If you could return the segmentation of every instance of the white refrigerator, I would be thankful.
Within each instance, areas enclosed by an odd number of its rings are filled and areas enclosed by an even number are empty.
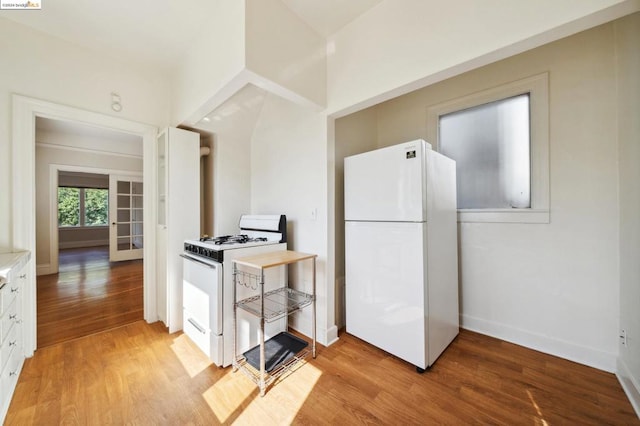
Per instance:
[[[423,140],[416,140],[344,158],[345,205],[345,287],[346,331],[414,365],[420,373],[433,364],[459,332],[456,189],[455,162],[431,149],[431,145]]]

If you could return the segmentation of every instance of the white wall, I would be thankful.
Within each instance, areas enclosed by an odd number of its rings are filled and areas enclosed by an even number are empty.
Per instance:
[[[196,114],[200,118],[226,100],[232,93],[224,93],[220,100],[220,91],[224,92],[225,86],[239,74],[245,66],[245,0],[235,1],[217,1],[218,10],[210,18],[210,22],[203,27],[199,35],[186,50],[172,77],[171,92],[171,124],[176,125],[184,122],[190,117]]]
[[[451,2],[435,2],[420,0],[385,0],[331,37],[327,55],[328,110],[331,114],[351,112],[409,91],[542,44],[589,27],[640,9],[640,2],[633,0],[541,0],[534,1],[462,0]]]
[[[214,169],[214,235],[222,235],[237,234],[240,215],[251,211],[251,169],[250,136],[246,137],[232,133],[218,133],[214,138],[214,148],[213,152],[215,164]]]
[[[427,108],[438,103],[547,71],[550,79],[550,138],[551,224],[499,224],[463,223],[459,225],[460,253],[460,301],[462,326],[606,370],[615,371],[619,303],[618,232],[618,206],[616,85],[613,24],[607,24],[425,88],[376,106],[379,147],[417,138],[427,138]],[[336,144],[350,142],[337,133]]]
[[[638,46],[640,39],[640,12],[615,22],[617,42],[618,99],[618,116],[620,203],[620,329],[627,332],[627,345],[619,344],[618,375],[633,403],[636,413],[640,416],[640,264],[640,185],[640,109],[640,50]]]
[[[12,194],[11,167],[11,93],[19,94],[140,122],[162,125],[168,122],[169,102],[167,77],[156,70],[137,67],[121,62],[102,54],[48,36],[7,20],[0,18],[0,153],[0,231],[0,247],[12,247],[11,198],[20,194]],[[111,91],[117,91],[122,99],[123,111],[115,114],[110,108]]]
[[[248,0],[246,14],[246,56],[247,68],[265,78],[303,97],[320,106],[324,106],[326,102],[326,42],[279,0]]]
[[[207,123],[200,123],[199,129],[212,135],[213,147],[211,157],[208,161],[208,168],[213,170],[213,215],[209,217],[214,221],[205,225],[213,230],[213,235],[221,235],[234,234],[238,232],[239,215],[249,213],[251,209],[251,138],[264,100],[265,92],[252,85],[247,85],[217,108],[210,114],[211,120]]]
[[[323,345],[331,342],[338,336],[334,321],[333,287],[328,285],[326,270],[327,256],[327,174],[326,117],[308,108],[301,107],[274,95],[267,95],[251,141],[251,212],[263,214],[286,214],[288,225],[288,249],[317,254],[317,323],[318,339]],[[310,336],[310,310],[305,310],[293,318],[292,325]],[[310,290],[309,276],[298,272],[294,278],[305,290]]]

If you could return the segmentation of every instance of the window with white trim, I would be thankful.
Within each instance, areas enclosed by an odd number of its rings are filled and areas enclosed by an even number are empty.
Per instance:
[[[549,223],[548,108],[548,78],[547,73],[487,90],[430,107],[428,111],[429,140],[435,141],[438,151],[456,161],[457,183],[458,218],[460,222],[504,222]]]
[[[108,189],[92,188],[64,187],[58,187],[58,224],[60,228],[108,226]]]

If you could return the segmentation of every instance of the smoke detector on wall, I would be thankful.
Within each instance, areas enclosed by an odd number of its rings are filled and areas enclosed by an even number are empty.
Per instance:
[[[121,99],[119,95],[117,93],[113,92],[111,94],[111,106],[112,110],[116,112],[120,112],[122,109]]]

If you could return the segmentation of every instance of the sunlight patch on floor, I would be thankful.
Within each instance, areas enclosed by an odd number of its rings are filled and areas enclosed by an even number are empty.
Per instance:
[[[192,343],[186,335],[182,334],[175,338],[171,348],[187,373],[193,378],[212,364],[212,361],[198,348]]]
[[[304,403],[322,374],[320,370],[308,363],[303,365],[292,373],[268,388],[264,397],[259,396],[258,387],[247,377],[239,371],[225,375],[202,395],[221,423],[227,422],[237,424],[290,424]],[[273,410],[274,404],[278,404],[279,410]],[[287,411],[281,408],[287,406]]]
[[[243,376],[241,372],[235,372],[234,374],[229,366],[229,372],[219,379],[215,384],[205,391],[202,395],[205,400],[220,423],[228,422],[233,415],[239,413],[252,393],[256,393],[257,389],[250,380]]]

